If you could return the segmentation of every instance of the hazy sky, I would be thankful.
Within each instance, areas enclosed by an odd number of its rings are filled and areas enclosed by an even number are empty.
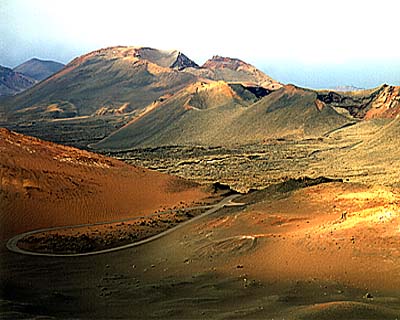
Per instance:
[[[0,0],[0,64],[13,67],[32,57],[56,60],[65,63],[77,56],[98,48],[116,45],[148,46],[161,49],[178,49],[200,64],[215,54],[239,58],[255,65],[268,74],[280,81],[314,88],[341,85],[353,85],[361,87],[373,87],[385,82],[400,85],[400,59],[399,22],[400,0],[363,1],[349,0],[320,1],[314,0],[239,0],[202,0],[198,1],[160,0],[122,1],[56,0]]]

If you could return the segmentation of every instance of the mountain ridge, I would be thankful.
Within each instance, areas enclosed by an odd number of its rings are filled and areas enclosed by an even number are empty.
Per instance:
[[[172,94],[204,78],[240,82],[244,81],[257,86],[262,86],[266,83],[270,84],[276,82],[254,67],[236,59],[235,63],[240,65],[239,73],[230,68],[229,75],[215,76],[213,71],[200,67],[181,52],[177,50],[159,50],[148,47],[118,46],[99,49],[88,53],[74,59],[61,70],[38,84],[35,88],[21,94],[8,103],[8,121],[30,121],[40,119],[68,118],[72,117],[98,115],[115,111],[127,113],[143,109],[166,94]]]
[[[375,89],[352,92],[337,92],[330,90],[312,90],[279,83],[252,65],[236,58],[214,56],[200,66],[178,50],[160,50],[149,47],[118,46],[99,49],[75,58],[60,71],[18,95],[0,100],[0,121],[15,130],[20,130],[24,133],[78,146],[99,146],[105,141],[109,142],[119,135],[118,130],[122,127],[125,132],[122,136],[126,147],[175,143],[204,145],[208,144],[261,143],[264,139],[277,138],[307,138],[326,134],[348,123],[373,118],[395,117],[400,111],[400,91],[398,87],[384,86]],[[127,127],[135,127],[129,137]],[[115,148],[120,145],[117,141]]]
[[[207,104],[208,108],[193,106],[192,101],[202,100],[197,96],[202,92],[207,90],[204,84],[200,84],[203,88],[197,88],[194,94],[185,88],[142,117],[135,119],[131,122],[96,144],[89,146],[95,150],[107,151],[126,150],[135,148],[173,145],[186,146],[233,146],[258,143],[263,143],[264,139],[277,138],[302,138],[317,137],[334,129],[352,122],[352,120],[338,113],[332,108],[324,104],[318,104],[317,94],[310,90],[306,90],[292,86],[285,86],[262,97],[249,98],[251,93],[242,93],[241,97],[226,82],[220,81],[212,85],[212,93],[213,97]],[[226,103],[216,103],[221,100]],[[223,95],[225,99],[219,99]]]
[[[179,71],[178,68],[183,68],[186,64],[191,65],[190,60],[186,60],[178,51],[161,51],[149,48],[125,47],[120,46],[96,50],[76,58],[66,65],[62,70],[38,84],[35,88],[18,95],[10,104],[11,113],[9,114],[12,122],[16,120],[15,112],[19,113],[18,118],[36,119],[41,118],[64,118],[74,116],[89,116],[96,113],[100,109],[107,108],[118,109],[127,104],[126,113],[143,108],[166,93],[174,93],[187,85],[196,81],[196,76],[189,73]],[[55,105],[61,111],[56,114],[48,111],[48,107]],[[68,104],[68,110],[63,109]],[[176,68],[169,67],[175,64]]]

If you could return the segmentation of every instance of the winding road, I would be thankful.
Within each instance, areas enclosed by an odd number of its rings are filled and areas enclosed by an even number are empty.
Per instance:
[[[236,203],[232,201],[241,195],[232,195],[225,198],[215,205],[206,206],[208,210],[202,214],[158,234],[148,238],[135,242],[121,246],[102,250],[82,253],[66,254],[44,253],[34,252],[25,250],[18,247],[18,242],[25,237],[39,233],[64,229],[70,229],[88,226],[128,221],[127,219],[109,222],[105,222],[89,224],[83,224],[79,225],[45,228],[27,232],[17,235],[8,240],[6,246],[11,252],[28,255],[35,256],[58,257],[76,257],[89,256],[108,253],[142,245],[163,237],[183,227],[215,212],[225,207],[234,206],[244,206],[244,203]],[[188,209],[195,209],[193,208],[185,208]]]

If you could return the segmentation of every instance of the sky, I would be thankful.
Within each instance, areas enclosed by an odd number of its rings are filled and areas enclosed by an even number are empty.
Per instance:
[[[239,58],[254,65],[278,81],[314,88],[323,88],[347,85],[365,88],[375,87],[383,83],[400,85],[400,57],[399,24],[400,0],[363,1],[351,0],[273,0],[197,0],[193,1],[173,0],[110,1],[72,0],[0,0],[0,65],[13,67],[33,57],[67,63],[75,57],[99,48],[117,45],[147,46],[159,49],[178,49],[200,65],[214,55]]]

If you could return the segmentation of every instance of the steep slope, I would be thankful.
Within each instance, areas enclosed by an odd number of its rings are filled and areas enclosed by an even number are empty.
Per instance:
[[[150,214],[159,209],[172,207],[184,203],[189,204],[194,201],[198,201],[207,196],[197,184],[156,172],[131,166],[116,160],[70,147],[62,146],[14,133],[0,128],[0,240],[16,233],[43,227],[69,225],[107,221]]]
[[[188,71],[205,78],[213,80],[222,80],[228,82],[247,82],[251,84],[255,84],[271,90],[279,89],[282,85],[265,74],[253,66],[238,59],[218,56],[215,56],[205,62],[201,68],[197,69],[188,68]]]
[[[229,146],[263,142],[264,139],[284,137],[296,138],[315,137],[351,122],[351,120],[339,114],[330,107],[318,102],[316,93],[291,86],[286,86],[276,91],[259,98],[247,99],[247,95],[242,92],[241,96],[230,86],[221,81],[216,84],[212,83],[202,88],[190,91],[184,90],[173,96],[146,114],[120,129],[110,136],[91,147],[102,150],[124,150],[136,147],[167,145],[188,145]],[[208,96],[213,98],[205,103],[196,104],[204,95],[202,91],[206,91]],[[224,103],[219,103],[221,96]]]
[[[345,92],[323,91],[318,92],[318,99],[331,106],[334,107],[343,109],[350,113],[354,117],[362,119],[387,118],[393,118],[399,114],[400,114],[400,86],[395,86],[383,85],[375,89],[350,92]]]
[[[38,81],[40,81],[48,77],[61,70],[65,65],[54,61],[45,60],[41,60],[36,58],[33,58],[19,65],[12,70],[23,74]]]
[[[124,113],[140,109],[167,93],[173,93],[196,81],[197,77],[192,74],[178,71],[188,66],[195,66],[195,64],[182,54],[176,51],[164,51],[148,48],[124,47],[113,47],[95,51],[75,59],[62,70],[39,84],[34,88],[21,94],[8,103],[12,112],[9,112],[9,122],[47,118],[63,118],[75,116],[84,116],[91,115],[102,109],[120,109],[124,105]]]
[[[14,95],[25,90],[33,85],[37,82],[35,80],[23,74],[16,72],[11,69],[6,67],[0,66],[0,96],[7,95],[7,96]]]

